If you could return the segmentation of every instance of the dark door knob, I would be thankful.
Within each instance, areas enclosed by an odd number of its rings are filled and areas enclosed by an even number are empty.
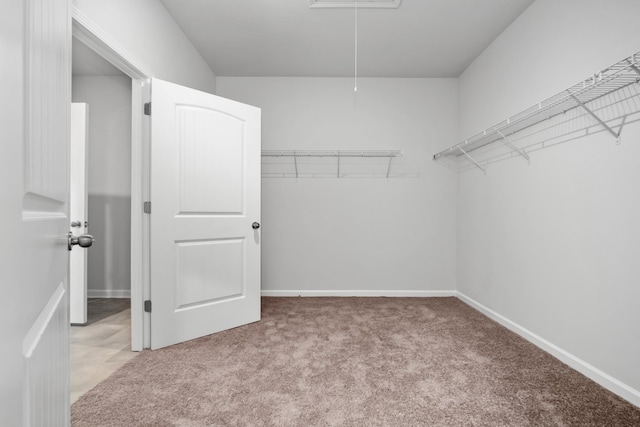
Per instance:
[[[260,228],[260,224],[257,222],[253,222],[252,224],[252,228],[254,229],[258,229]]]
[[[87,248],[91,246],[95,240],[92,235],[85,234],[78,236],[74,236],[71,231],[68,234],[68,250],[72,250],[73,246],[77,245],[84,248]]]

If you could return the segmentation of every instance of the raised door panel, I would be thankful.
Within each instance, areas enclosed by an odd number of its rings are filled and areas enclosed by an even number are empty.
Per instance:
[[[67,1],[29,0],[26,4],[27,15],[26,24],[26,95],[25,176],[26,209],[34,211],[47,211],[50,207],[42,207],[43,203],[53,202],[59,212],[67,199],[68,171],[68,143],[70,78],[70,34],[69,5]]]
[[[177,242],[176,247],[177,258],[176,263],[176,310],[190,309],[208,304],[212,304],[232,298],[241,297],[244,293],[244,262],[245,256],[244,239],[215,239],[217,240],[186,242]]]
[[[69,343],[70,337],[68,299],[63,282],[61,282],[28,332],[23,342],[23,349],[25,376],[24,383],[25,389],[24,393],[25,399],[24,403],[25,425],[32,426],[66,425],[69,415],[69,390],[66,385],[69,380],[69,360],[70,356]]]
[[[244,214],[244,121],[217,110],[187,106],[177,106],[176,110],[180,153],[180,198],[179,215],[195,214],[197,215]]]

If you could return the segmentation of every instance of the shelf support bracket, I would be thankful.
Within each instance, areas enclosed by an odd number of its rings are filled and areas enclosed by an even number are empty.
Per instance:
[[[293,151],[294,163],[296,179],[298,178],[298,171],[297,158],[297,154],[295,150]]]
[[[622,125],[619,133],[617,133],[601,119],[593,112],[582,102],[576,97],[572,93],[570,95],[576,102],[580,106],[588,113],[616,139],[616,143],[619,144],[620,142],[620,134],[622,129]]]
[[[471,156],[461,147],[459,145],[457,148],[470,160],[480,169],[486,174],[486,170]]]
[[[627,117],[627,115],[624,115],[622,118],[619,129],[618,136],[618,137],[615,144],[620,145],[621,142],[620,137],[621,133],[626,121]]]
[[[500,130],[496,129],[496,131],[501,138],[502,138],[502,142],[510,148],[518,153],[530,164],[530,158],[528,154],[522,149],[517,147],[510,142],[507,138]]]
[[[341,157],[339,151],[337,154],[337,178],[340,178],[340,159]]]
[[[639,68],[633,63],[631,59],[630,59],[626,61],[630,62],[629,63],[630,68],[634,71],[639,75],[640,75],[640,68]]]
[[[392,159],[393,161],[393,157],[391,154],[389,157],[387,172],[386,177],[388,179],[390,174]]]

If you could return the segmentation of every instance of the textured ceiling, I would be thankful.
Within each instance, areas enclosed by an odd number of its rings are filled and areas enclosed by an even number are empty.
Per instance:
[[[354,11],[348,8],[334,9],[319,8],[309,9],[309,0],[161,0],[167,9],[215,73],[220,76],[351,76],[354,72]],[[398,9],[358,9],[358,75],[372,77],[456,77],[508,26],[531,4],[534,0],[403,0]]]

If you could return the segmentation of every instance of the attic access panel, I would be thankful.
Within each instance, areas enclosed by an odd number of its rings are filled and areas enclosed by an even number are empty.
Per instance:
[[[354,8],[356,2],[353,0],[310,0],[309,8]],[[357,3],[358,8],[382,8],[395,9],[399,8],[402,0],[358,0]]]

